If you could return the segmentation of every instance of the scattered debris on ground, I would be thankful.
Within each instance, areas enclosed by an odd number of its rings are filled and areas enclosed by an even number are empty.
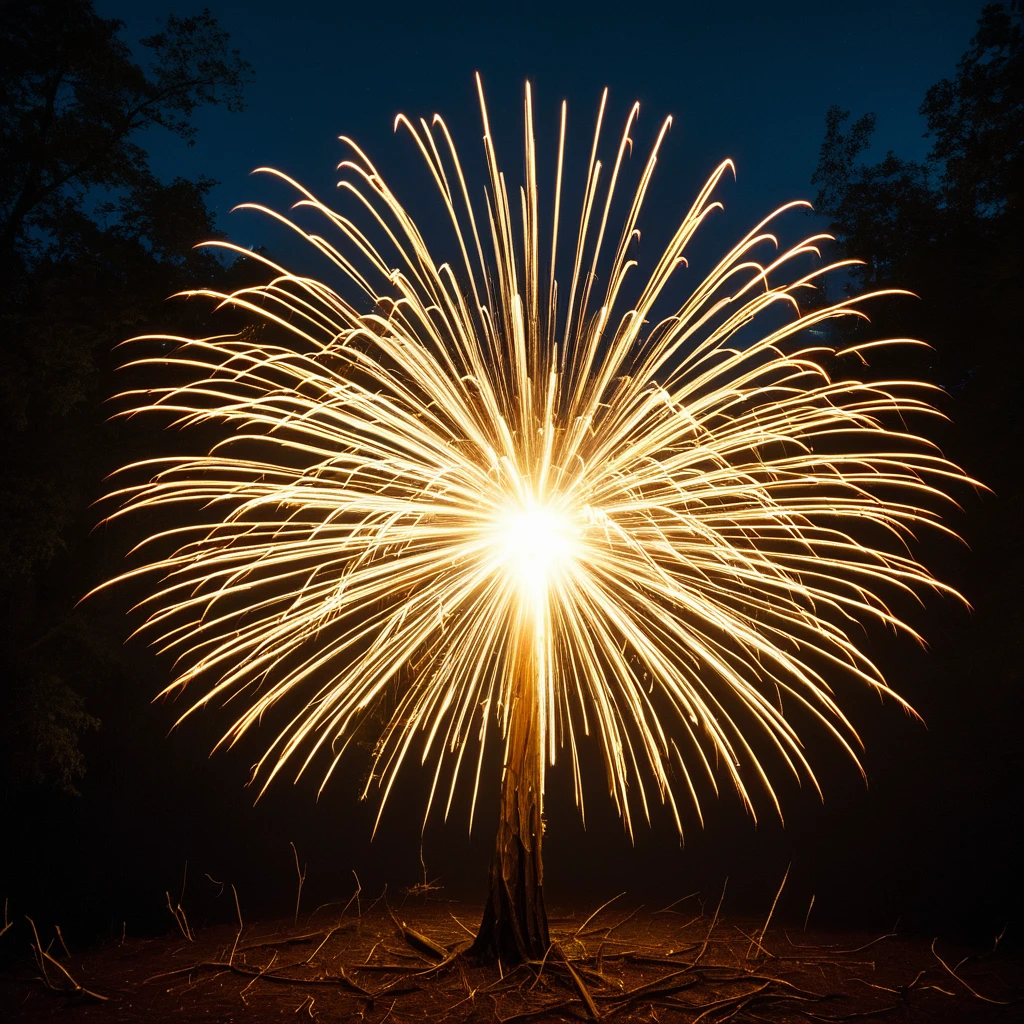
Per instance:
[[[357,894],[346,904],[325,907],[304,918],[247,926],[237,898],[235,926],[193,930],[170,901],[178,933],[158,940],[126,937],[81,955],[69,955],[59,934],[45,947],[35,927],[24,961],[0,978],[0,1006],[5,1020],[32,1022],[59,1017],[66,1022],[234,1021],[288,1019],[401,1024],[406,1021],[497,1022],[508,1024],[590,1021],[705,1024],[810,1021],[1014,1022],[1020,1020],[1024,956],[1003,953],[997,940],[985,950],[957,950],[939,940],[930,943],[896,936],[827,935],[760,921],[721,916],[718,900],[702,904],[695,895],[665,908],[625,908],[614,899],[590,914],[551,915],[552,944],[543,960],[517,966],[480,964],[467,957],[480,910],[438,901],[393,907],[383,898],[366,905]]]

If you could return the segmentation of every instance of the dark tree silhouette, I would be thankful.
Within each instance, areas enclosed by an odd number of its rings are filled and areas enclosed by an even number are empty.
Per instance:
[[[850,123],[848,112],[833,107],[827,114],[825,137],[813,183],[819,187],[817,204],[844,250],[869,262],[851,272],[854,288],[894,285],[914,291],[921,299],[894,298],[872,310],[873,334],[922,338],[934,347],[930,377],[950,393],[944,406],[954,425],[941,440],[946,452],[996,491],[994,496],[965,504],[965,521],[956,525],[972,549],[949,574],[975,606],[974,617],[953,619],[937,634],[923,691],[947,694],[938,713],[962,716],[949,730],[962,738],[955,763],[937,765],[937,785],[947,801],[969,808],[978,824],[968,842],[1005,882],[1007,904],[1021,900],[1020,876],[995,852],[1005,847],[1005,806],[1013,807],[1018,783],[1008,752],[1019,748],[1024,626],[1019,580],[1024,574],[1024,492],[1021,486],[1022,423],[1019,388],[1024,375],[1024,302],[1020,191],[1024,167],[1024,2],[985,6],[975,34],[952,76],[929,88],[921,108],[933,146],[923,162],[908,161],[891,152],[875,162],[865,161],[876,119],[869,113]]]
[[[956,394],[965,393],[964,407],[1000,405],[1021,375],[1021,337],[1020,183],[1024,178],[1024,42],[1022,38],[1022,0],[990,5],[983,9],[976,32],[953,77],[931,86],[921,107],[934,146],[923,163],[906,160],[891,152],[873,165],[860,160],[870,146],[876,116],[867,113],[847,127],[849,112],[833,106],[826,115],[826,135],[812,183],[818,185],[817,210],[832,220],[831,227],[843,249],[869,261],[851,273],[857,288],[894,285],[915,291],[921,303],[894,302],[887,313],[887,327],[915,332],[937,347],[936,367],[941,383]]]
[[[84,769],[79,738],[99,724],[86,698],[118,668],[121,624],[104,625],[100,609],[75,610],[75,602],[88,587],[97,552],[83,544],[91,523],[89,507],[122,442],[103,409],[114,345],[153,322],[191,313],[167,309],[166,295],[228,273],[218,260],[191,247],[216,232],[206,202],[212,180],[158,180],[141,143],[146,129],[164,128],[191,145],[197,133],[192,114],[200,107],[218,103],[238,111],[248,69],[208,11],[191,18],[169,17],[160,32],[140,42],[149,62],[138,64],[121,34],[122,23],[97,17],[89,0],[5,4],[0,12],[0,269],[5,284],[0,301],[0,419],[5,440],[0,473],[0,648],[8,671],[0,693],[0,770],[5,783],[47,783],[71,791]]]

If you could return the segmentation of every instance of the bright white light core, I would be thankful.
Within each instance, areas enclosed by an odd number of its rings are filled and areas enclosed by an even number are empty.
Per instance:
[[[535,597],[543,597],[554,580],[576,557],[576,532],[569,517],[557,509],[541,505],[533,505],[509,510],[499,523],[498,538],[503,566],[526,594]]]

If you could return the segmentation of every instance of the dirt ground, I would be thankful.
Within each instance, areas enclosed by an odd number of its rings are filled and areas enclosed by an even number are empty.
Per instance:
[[[813,1021],[1014,1022],[1024,1019],[1024,955],[998,949],[964,949],[891,935],[831,934],[718,915],[714,904],[694,897],[666,909],[622,908],[617,901],[593,913],[551,914],[552,944],[544,961],[517,967],[479,965],[464,956],[481,909],[437,900],[391,908],[384,900],[331,905],[293,921],[247,922],[193,933],[183,915],[173,936],[112,942],[81,954],[67,954],[59,937],[39,936],[0,978],[0,1019],[21,1022],[161,1022],[364,1021],[368,1024],[439,1021],[515,1024],[551,1021],[680,1022],[692,1023]]]

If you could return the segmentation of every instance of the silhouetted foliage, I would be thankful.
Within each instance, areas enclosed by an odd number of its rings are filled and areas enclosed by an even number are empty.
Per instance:
[[[875,303],[869,330],[873,335],[920,338],[934,346],[930,378],[950,392],[944,407],[953,423],[941,439],[945,451],[996,492],[964,503],[964,521],[955,524],[972,548],[950,575],[976,607],[972,618],[952,617],[944,630],[928,629],[933,645],[923,692],[942,692],[950,710],[971,705],[984,717],[975,735],[966,731],[957,758],[971,764],[975,779],[986,778],[986,807],[1014,802],[1013,751],[1018,748],[1024,608],[1019,593],[1024,564],[1024,494],[1021,487],[1022,418],[1019,411],[1024,327],[1022,283],[1020,183],[1024,177],[1024,2],[985,6],[970,47],[959,61],[955,76],[930,87],[921,107],[933,145],[924,162],[908,161],[891,152],[875,163],[864,163],[876,119],[869,113],[849,124],[849,113],[834,107],[827,113],[825,137],[813,183],[818,185],[817,210],[827,216],[843,251],[868,261],[851,271],[851,289],[897,287],[913,290],[921,299],[897,297]],[[977,804],[977,790],[957,792],[965,775],[955,763],[940,767],[951,803]],[[985,826],[995,836],[1004,825],[997,811]]]
[[[867,113],[848,126],[849,112],[833,106],[827,114],[825,138],[812,184],[818,185],[817,210],[832,220],[832,229],[844,250],[868,261],[851,272],[854,288],[901,287],[914,291],[923,301],[894,300],[876,320],[876,329],[919,337],[936,346],[937,381],[954,393],[975,429],[992,434],[976,438],[983,448],[1002,450],[1005,427],[1020,431],[1008,415],[1021,368],[1021,335],[1020,182],[1024,176],[1024,51],[1021,0],[985,6],[970,48],[959,61],[956,76],[931,86],[921,107],[933,146],[924,163],[906,160],[891,152],[873,165],[860,160],[870,146],[876,116]],[[995,470],[1006,464],[997,456]],[[973,423],[973,411],[983,414]]]
[[[206,198],[214,182],[207,179],[160,181],[141,142],[145,131],[161,127],[191,145],[197,132],[191,117],[200,106],[219,104],[239,111],[247,67],[208,11],[189,18],[169,16],[160,32],[139,42],[149,61],[140,65],[121,36],[122,23],[97,17],[89,0],[3,5],[0,21],[0,260],[5,287],[0,303],[0,420],[5,438],[0,490],[0,591],[4,603],[0,638],[6,670],[0,701],[0,744],[7,783],[50,783],[69,791],[85,768],[79,742],[84,731],[99,727],[88,700],[118,669],[124,623],[102,624],[100,609],[75,609],[75,602],[98,578],[99,546],[85,544],[102,478],[120,459],[124,439],[101,406],[112,390],[113,347],[149,327],[174,328],[170,318],[193,315],[164,301],[178,289],[212,283],[231,271],[214,256],[192,246],[216,234]]]

